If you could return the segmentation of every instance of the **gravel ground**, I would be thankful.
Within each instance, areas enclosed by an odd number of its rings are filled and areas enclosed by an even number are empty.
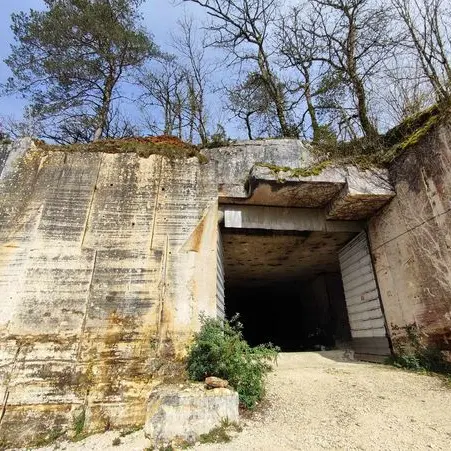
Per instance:
[[[387,366],[348,361],[342,358],[343,352],[331,351],[318,353],[282,353],[279,358],[278,367],[269,375],[267,402],[250,418],[242,419],[243,431],[235,435],[230,443],[195,446],[191,449],[206,451],[215,450],[265,450],[318,450],[322,449],[349,450],[451,450],[451,390],[445,387],[440,379],[395,369]],[[120,435],[116,431],[90,437],[82,442],[59,444],[59,449],[76,450],[144,450],[149,444],[140,431],[122,438],[120,446],[112,446],[113,439]]]

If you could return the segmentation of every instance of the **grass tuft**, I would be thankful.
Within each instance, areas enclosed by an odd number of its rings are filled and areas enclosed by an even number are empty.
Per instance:
[[[201,164],[208,162],[207,157],[200,153],[199,149],[195,146],[184,142],[177,138],[169,136],[160,136],[158,137],[151,137],[115,139],[111,139],[101,140],[89,143],[78,143],[66,145],[52,145],[38,140],[34,142],[39,148],[45,151],[53,151],[95,153],[109,153],[113,154],[122,153],[134,153],[143,158],[148,158],[152,155],[161,155],[171,160],[175,160],[196,157]]]
[[[199,442],[203,444],[212,443],[226,443],[230,442],[232,438],[230,434],[231,431],[241,432],[242,430],[241,426],[234,422],[231,422],[227,419],[223,419],[220,425],[214,428],[209,432],[205,434],[200,435]]]

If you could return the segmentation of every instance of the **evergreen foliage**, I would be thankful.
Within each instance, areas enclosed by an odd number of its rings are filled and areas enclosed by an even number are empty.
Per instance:
[[[5,61],[14,75],[7,82],[6,93],[19,93],[30,100],[30,113],[33,118],[45,122],[46,137],[62,143],[83,142],[110,136],[109,130],[114,118],[113,103],[119,97],[118,84],[130,70],[138,67],[158,51],[150,36],[140,25],[138,9],[143,0],[44,0],[47,9],[43,11],[32,10],[13,14],[11,27],[16,42],[11,46],[11,54]]]

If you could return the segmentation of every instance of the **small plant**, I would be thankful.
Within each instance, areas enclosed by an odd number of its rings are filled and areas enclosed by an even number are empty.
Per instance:
[[[113,440],[112,445],[115,446],[119,446],[121,443],[121,441],[119,437],[117,437]]]
[[[227,137],[226,132],[224,128],[221,124],[217,124],[217,127],[215,131],[211,136],[209,140],[203,147],[209,149],[217,148],[222,147],[226,147],[231,144],[231,140]]]
[[[187,363],[188,374],[191,380],[202,381],[209,376],[216,376],[228,380],[230,385],[238,392],[241,405],[251,410],[264,395],[265,374],[271,370],[272,365],[276,360],[279,349],[270,344],[257,346],[253,348],[242,338],[242,326],[238,321],[238,316],[235,316],[230,322],[201,316],[202,328],[195,336],[193,343],[190,348]]]
[[[58,445],[53,443],[55,442],[55,441],[64,435],[64,432],[60,430],[54,430],[49,432],[46,436],[41,438],[37,440],[33,443],[33,446],[38,448],[41,447],[47,446],[51,444],[54,444],[54,449],[57,449]],[[1,443],[0,444],[0,449],[4,449]]]
[[[391,361],[395,366],[417,371],[422,371],[443,374],[449,377],[451,376],[451,362],[446,360],[443,353],[439,348],[424,342],[424,338],[415,324],[411,324],[402,328],[405,333],[404,343],[398,345],[398,351]]]
[[[231,422],[227,419],[223,419],[220,425],[214,428],[209,432],[205,434],[201,434],[199,438],[199,442],[203,444],[208,443],[226,443],[231,441],[231,437],[229,433],[231,430],[235,430],[237,432],[241,432],[241,428],[236,422]]]
[[[83,409],[80,413],[74,420],[74,427],[75,435],[76,437],[81,435],[83,431],[85,423],[86,416],[85,414],[85,410]]]
[[[210,443],[226,443],[231,441],[231,438],[226,429],[221,426],[218,426],[206,434],[202,434],[199,438],[199,442],[203,444]]]

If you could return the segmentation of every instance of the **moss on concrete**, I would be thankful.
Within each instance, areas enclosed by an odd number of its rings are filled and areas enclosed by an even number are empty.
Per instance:
[[[434,115],[431,110],[431,114],[425,115],[426,114],[419,116],[425,121],[419,125],[412,117],[407,122],[408,125],[418,124],[416,127],[409,129],[409,133],[405,133],[402,140],[394,144],[385,151],[381,152],[378,156],[380,157],[382,163],[390,163],[405,151],[411,147],[419,143],[433,130],[435,126],[441,122],[442,117],[437,111]]]
[[[268,168],[278,176],[283,172],[285,177],[292,178],[299,178],[315,176],[321,174],[321,172],[332,164],[332,160],[325,160],[321,162],[310,166],[305,168],[292,168],[284,166],[279,166],[268,163],[264,163],[262,162],[256,163],[256,166]]]
[[[101,140],[90,143],[78,143],[66,145],[56,145],[48,144],[42,141],[35,141],[36,146],[41,149],[47,151],[80,152],[124,153],[134,153],[143,158],[147,158],[151,155],[161,155],[172,160],[196,157],[201,163],[205,163],[209,160],[201,153],[197,147],[182,141],[177,138],[168,136],[162,136],[158,137],[114,139]]]
[[[451,109],[451,105],[437,104],[417,114],[410,116],[385,134],[372,139],[361,138],[348,142],[339,142],[335,144],[331,144],[313,145],[313,152],[320,157],[327,156],[334,164],[339,165],[351,164],[364,169],[379,167],[386,167],[405,151],[419,143],[432,132],[435,127],[447,120]]]

